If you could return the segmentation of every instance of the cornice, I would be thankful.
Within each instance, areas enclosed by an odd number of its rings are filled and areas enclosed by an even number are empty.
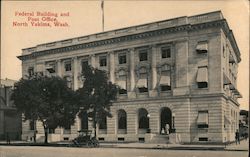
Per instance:
[[[195,99],[200,98],[205,100],[207,98],[219,98],[226,97],[222,94],[224,93],[217,93],[213,94],[208,94],[192,95],[181,95],[177,96],[161,97],[155,97],[139,98],[123,99],[119,99],[113,103],[123,103],[123,104],[127,103],[131,105],[136,104],[142,102],[146,104],[147,103],[149,104],[153,102],[155,103],[163,101],[171,103],[180,101],[185,100]],[[132,102],[134,103],[131,103]]]
[[[106,39],[95,41],[90,42],[81,44],[71,45],[63,47],[46,50],[41,51],[37,51],[27,55],[17,56],[21,60],[26,60],[41,56],[52,54],[64,53],[66,52],[73,51],[81,49],[91,48],[110,44],[114,44],[124,42],[153,37],[181,31],[189,31],[202,29],[210,27],[216,27],[221,26],[221,27],[225,25],[224,22],[226,21],[222,20],[218,20],[216,21],[209,22],[198,24],[192,24],[194,25],[189,24],[173,27],[161,29],[134,34],[117,37]]]

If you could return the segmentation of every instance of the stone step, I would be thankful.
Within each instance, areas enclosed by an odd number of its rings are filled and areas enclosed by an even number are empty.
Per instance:
[[[180,143],[179,141],[180,141],[177,137],[179,136],[176,134],[163,135],[157,134],[151,134],[150,136],[149,134],[146,142],[151,143],[159,143],[164,144],[169,143],[173,144]]]

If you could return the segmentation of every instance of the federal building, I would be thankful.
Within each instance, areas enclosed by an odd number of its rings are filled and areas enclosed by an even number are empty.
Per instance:
[[[69,87],[75,90],[83,86],[81,75],[83,67],[87,64],[105,71],[112,82],[120,86],[118,98],[113,104],[111,110],[113,118],[104,118],[102,123],[97,127],[98,140],[103,141],[165,142],[167,136],[171,143],[222,143],[230,141],[234,141],[239,119],[239,104],[237,100],[241,95],[237,88],[237,74],[238,65],[241,61],[240,52],[232,31],[229,26],[221,11],[217,11],[193,16],[186,16],[114,30],[49,43],[41,44],[22,50],[22,55],[17,57],[22,61],[22,77],[36,73],[51,76],[59,76],[66,79]],[[49,141],[57,141],[70,140],[77,136],[77,131],[84,129],[92,130],[92,124],[85,115],[81,118],[77,117],[74,125],[64,128],[49,129]],[[33,138],[34,124],[26,120],[22,125],[22,136],[24,140]],[[36,127],[38,131],[37,138],[43,139],[44,134],[42,125],[39,121]]]

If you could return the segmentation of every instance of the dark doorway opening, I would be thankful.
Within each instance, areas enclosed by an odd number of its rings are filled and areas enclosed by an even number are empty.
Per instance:
[[[165,107],[161,109],[161,118],[160,133],[163,134],[168,134],[172,132],[172,113],[170,109],[166,107]]]

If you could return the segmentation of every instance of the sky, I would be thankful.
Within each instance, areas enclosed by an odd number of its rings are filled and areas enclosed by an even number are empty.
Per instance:
[[[21,79],[21,61],[15,57],[21,55],[22,49],[35,46],[39,44],[76,37],[97,33],[102,31],[102,22],[101,1],[94,1],[10,1],[2,1],[1,18],[1,78],[3,79],[7,78],[17,80]],[[233,31],[235,37],[239,48],[241,52],[242,61],[239,65],[238,80],[238,88],[244,98],[239,99],[241,109],[249,109],[249,3],[247,0],[203,1],[189,1],[185,0],[179,1],[149,1],[111,1],[106,0],[104,3],[104,30],[106,31],[136,25],[163,20],[183,16],[190,16],[214,11],[221,10],[230,27]],[[29,20],[27,16],[21,16],[22,12],[36,13],[37,12],[46,12],[62,14],[63,12],[64,16],[57,17],[58,22],[67,23],[67,27],[44,27],[32,26],[31,22],[35,23],[37,18],[39,18],[40,22],[47,22],[42,20],[40,16],[32,16]],[[28,26],[25,26],[24,22],[28,23]],[[54,20],[52,19],[44,19],[47,20]]]

